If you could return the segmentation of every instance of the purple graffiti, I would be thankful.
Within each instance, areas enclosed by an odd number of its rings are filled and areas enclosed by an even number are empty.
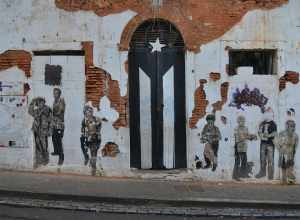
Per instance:
[[[268,99],[268,98],[263,95],[260,91],[259,89],[255,88],[252,90],[249,89],[247,85],[245,85],[245,87],[241,92],[238,87],[235,92],[232,95],[232,100],[230,104],[228,105],[231,107],[235,107],[244,111],[244,109],[243,105],[246,106],[258,106],[261,110],[262,113],[264,113],[266,109],[265,108],[266,103],[267,105]]]
[[[3,82],[0,81],[0,92],[2,92],[4,88],[11,88],[14,86],[8,85],[3,85]]]

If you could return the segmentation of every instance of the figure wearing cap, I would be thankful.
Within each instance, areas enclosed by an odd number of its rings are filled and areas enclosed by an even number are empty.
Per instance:
[[[201,142],[205,144],[204,153],[204,157],[206,164],[204,168],[210,168],[212,164],[212,171],[215,171],[217,167],[217,158],[218,154],[219,142],[221,139],[221,134],[218,127],[214,125],[215,120],[215,116],[213,114],[209,114],[206,118],[207,123],[204,127],[201,133],[201,139],[200,137]]]
[[[37,97],[32,100],[29,106],[28,112],[34,119],[32,127],[33,135],[34,133],[35,149],[35,166],[36,168],[42,165],[47,165],[49,161],[48,142],[48,137],[52,135],[51,120],[52,122],[52,111],[50,107],[45,104],[46,103],[45,99],[41,97]]]

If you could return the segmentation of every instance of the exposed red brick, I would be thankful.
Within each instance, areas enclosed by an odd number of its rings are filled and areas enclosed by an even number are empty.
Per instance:
[[[221,84],[220,92],[221,94],[221,101],[218,101],[212,104],[213,108],[213,112],[215,113],[217,111],[221,111],[223,107],[223,106],[227,101],[228,97],[229,83],[227,82],[225,82]]]
[[[286,71],[286,72],[279,80],[279,91],[281,91],[285,89],[286,87],[286,83],[289,82],[293,83],[294,84],[298,84],[299,82],[299,74],[298,72],[290,71]]]
[[[127,59],[124,63],[124,65],[126,73],[129,73],[129,64]]]
[[[200,52],[200,46],[220,37],[238,23],[248,11],[256,9],[271,9],[282,5],[283,4],[288,2],[288,0],[227,0],[210,1],[188,0],[165,0],[162,8],[161,8],[156,16],[171,22],[176,26],[183,36],[187,50],[196,52]],[[141,6],[137,8],[135,7],[130,7],[128,8],[138,13],[126,26],[121,36],[119,47],[120,50],[128,50],[132,35],[139,25],[146,20],[153,18],[153,11],[151,7],[149,8],[146,0],[141,0]]]
[[[209,74],[211,80],[216,81],[220,80],[221,78],[221,74],[216,72],[211,72],[210,75]]]
[[[20,69],[23,70],[26,76],[29,77],[31,76],[31,65],[32,57],[30,53],[26,51],[22,50],[8,50],[1,54],[0,55],[0,71],[3,70],[9,69],[10,68],[16,66]]]
[[[93,42],[82,42],[82,47],[85,52],[85,65],[88,66],[93,66]]]
[[[112,142],[109,142],[105,144],[105,145],[101,151],[103,157],[105,157],[106,156],[115,158],[120,152],[118,145]]]
[[[199,79],[200,85],[196,90],[194,94],[194,106],[195,106],[192,112],[192,115],[189,120],[189,124],[190,128],[196,128],[196,125],[199,119],[203,118],[206,114],[206,109],[210,101],[206,100],[206,94],[204,88],[204,84],[208,82],[204,79],[201,79],[200,81]]]
[[[157,17],[168,20],[174,23],[183,35],[187,48],[192,51],[199,51],[200,45],[207,43],[221,36],[239,22],[248,11],[256,9],[272,9],[288,2],[288,0],[212,0],[208,1],[200,0],[165,0],[160,10],[154,13],[152,4],[150,0],[55,0],[55,3],[58,8],[70,11],[77,11],[79,10],[92,11],[98,15],[103,16],[114,13],[118,13],[127,10],[131,10],[137,12],[137,16],[130,21],[123,32],[119,46],[121,50],[128,50],[131,37],[135,29],[144,21],[154,17],[154,14]]]
[[[94,107],[99,108],[100,101],[102,97],[107,96],[111,103],[111,107],[115,109],[119,113],[119,117],[113,124],[114,128],[127,127],[128,125],[128,98],[127,93],[125,96],[121,96],[121,94],[118,81],[112,80],[111,75],[104,70],[100,68],[93,65],[93,52],[89,50],[93,50],[93,42],[83,42],[82,45],[83,49],[85,52],[85,57],[86,65],[85,63],[86,81],[86,97],[87,101],[91,101]]]

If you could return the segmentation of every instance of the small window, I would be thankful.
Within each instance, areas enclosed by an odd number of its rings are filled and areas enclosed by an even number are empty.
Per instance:
[[[236,75],[237,73],[237,68],[240,67],[252,67],[253,69],[253,74],[258,75],[275,75],[277,70],[276,69],[276,50],[266,49],[262,49],[258,50],[254,49],[252,50],[230,50],[229,53],[229,67],[228,71],[229,75]]]
[[[59,65],[52,65],[46,64],[45,67],[45,83],[46,85],[57,86],[61,85],[61,80],[62,76],[61,75],[62,71],[62,67]]]

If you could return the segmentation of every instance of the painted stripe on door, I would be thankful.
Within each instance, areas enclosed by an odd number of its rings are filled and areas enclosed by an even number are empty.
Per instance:
[[[164,154],[163,152],[164,158],[164,166],[169,169],[174,168],[174,154],[175,144],[174,137],[175,139],[174,132],[174,79],[174,69],[172,66],[163,77],[163,101],[164,105],[163,112],[163,136]]]
[[[151,80],[144,71],[140,68],[139,67],[139,72],[140,104],[140,123],[141,145],[141,168],[144,169],[148,169],[152,168],[152,141],[151,120]]]

